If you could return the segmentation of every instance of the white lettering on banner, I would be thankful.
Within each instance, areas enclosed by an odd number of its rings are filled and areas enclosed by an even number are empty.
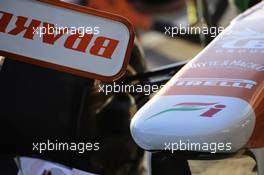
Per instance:
[[[237,59],[235,60],[221,60],[223,61],[216,60],[208,61],[193,63],[188,64],[188,68],[192,69],[199,68],[219,68],[236,68],[244,70],[253,70],[259,72],[264,72],[264,65],[255,63],[253,62],[249,62],[242,60]]]
[[[257,83],[256,82],[251,80],[235,79],[217,78],[179,78],[175,80],[173,84],[175,86],[201,86],[214,87],[216,86],[221,87],[225,87],[240,88],[247,89],[251,90],[253,87],[257,85]]]

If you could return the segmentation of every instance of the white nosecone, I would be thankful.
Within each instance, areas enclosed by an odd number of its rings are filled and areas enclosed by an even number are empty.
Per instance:
[[[137,112],[132,121],[131,126],[131,132],[134,139],[139,146],[146,150],[168,150],[173,152],[177,150],[184,151],[192,151],[216,153],[231,153],[237,151],[245,146],[252,134],[255,124],[255,115],[250,105],[245,101],[238,98],[218,96],[181,95],[177,95],[173,96],[162,96],[156,97],[149,102]]]

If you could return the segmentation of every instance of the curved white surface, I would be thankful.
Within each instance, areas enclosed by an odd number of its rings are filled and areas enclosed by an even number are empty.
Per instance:
[[[144,149],[149,150],[165,150],[165,143],[178,143],[182,142],[187,143],[201,144],[205,143],[209,144],[214,143],[225,143],[223,144],[231,143],[231,149],[218,151],[216,152],[234,152],[242,148],[248,141],[253,131],[255,124],[255,115],[250,105],[245,101],[241,99],[231,97],[213,96],[185,95],[177,95],[173,96],[158,96],[153,99],[137,112],[131,123],[131,129],[132,135],[137,144]],[[200,116],[203,114],[218,105],[226,106],[211,117]],[[207,152],[207,150],[194,150],[190,147],[189,151],[196,151]],[[198,103],[195,105],[186,105],[186,103]],[[213,103],[208,105],[204,105],[201,103]]]

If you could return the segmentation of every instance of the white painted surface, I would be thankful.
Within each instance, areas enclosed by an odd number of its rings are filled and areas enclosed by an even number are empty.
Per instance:
[[[194,143],[228,143],[232,143],[231,150],[225,152],[234,152],[243,147],[249,139],[253,131],[255,124],[255,115],[250,105],[245,101],[241,99],[231,97],[213,96],[183,95],[177,95],[173,96],[167,96],[155,97],[138,111],[132,120],[131,127],[132,136],[139,146],[147,150],[164,150],[165,146],[165,143],[185,142]],[[226,105],[226,108],[216,114],[212,117],[202,117],[201,114],[209,110],[212,106],[206,107],[200,110],[190,111],[174,111],[165,113],[152,117],[150,117],[164,110],[172,108],[175,105],[181,103],[186,103],[187,102],[212,103],[216,103],[220,105]]]
[[[48,44],[42,43],[42,38],[38,36],[34,36],[34,40],[24,39],[23,36],[24,33],[14,36],[3,33],[0,33],[0,50],[18,54],[39,60],[49,62],[83,71],[97,74],[105,76],[113,76],[117,74],[122,67],[127,49],[130,35],[127,27],[123,24],[119,22],[74,11],[58,7],[37,1],[29,0],[0,0],[0,11],[8,12],[13,14],[28,17],[30,20],[34,18],[35,19],[55,24],[60,27],[100,27],[100,34],[97,36],[102,36],[120,40],[116,50],[113,54],[112,59],[107,59],[89,54],[89,50],[92,45],[90,44],[87,49],[87,54],[64,48],[64,43],[68,35],[64,36],[57,41],[54,46]],[[12,25],[8,25],[7,32],[15,27],[15,22],[16,18],[13,18]],[[94,37],[91,42],[92,44],[96,38]]]

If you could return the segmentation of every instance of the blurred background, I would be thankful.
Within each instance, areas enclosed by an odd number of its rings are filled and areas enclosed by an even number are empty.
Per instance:
[[[189,60],[196,56],[202,49],[214,39],[214,37],[200,33],[189,35],[176,35],[174,36],[166,35],[166,28],[183,26],[188,27],[192,26],[205,27],[226,27],[234,17],[260,1],[261,0],[64,0],[64,1],[81,5],[87,6],[112,13],[118,14],[125,17],[131,21],[135,28],[138,40],[145,55],[144,59],[148,70],[155,69],[159,67],[164,66],[178,62]],[[189,162],[193,175],[224,175],[228,174],[237,175],[250,175],[257,174],[253,171],[255,168],[255,162],[253,159],[246,157],[221,160],[199,161],[189,161]],[[144,157],[142,162],[143,168],[143,174],[146,174],[146,158]],[[4,62],[4,58],[0,56],[0,66]]]

